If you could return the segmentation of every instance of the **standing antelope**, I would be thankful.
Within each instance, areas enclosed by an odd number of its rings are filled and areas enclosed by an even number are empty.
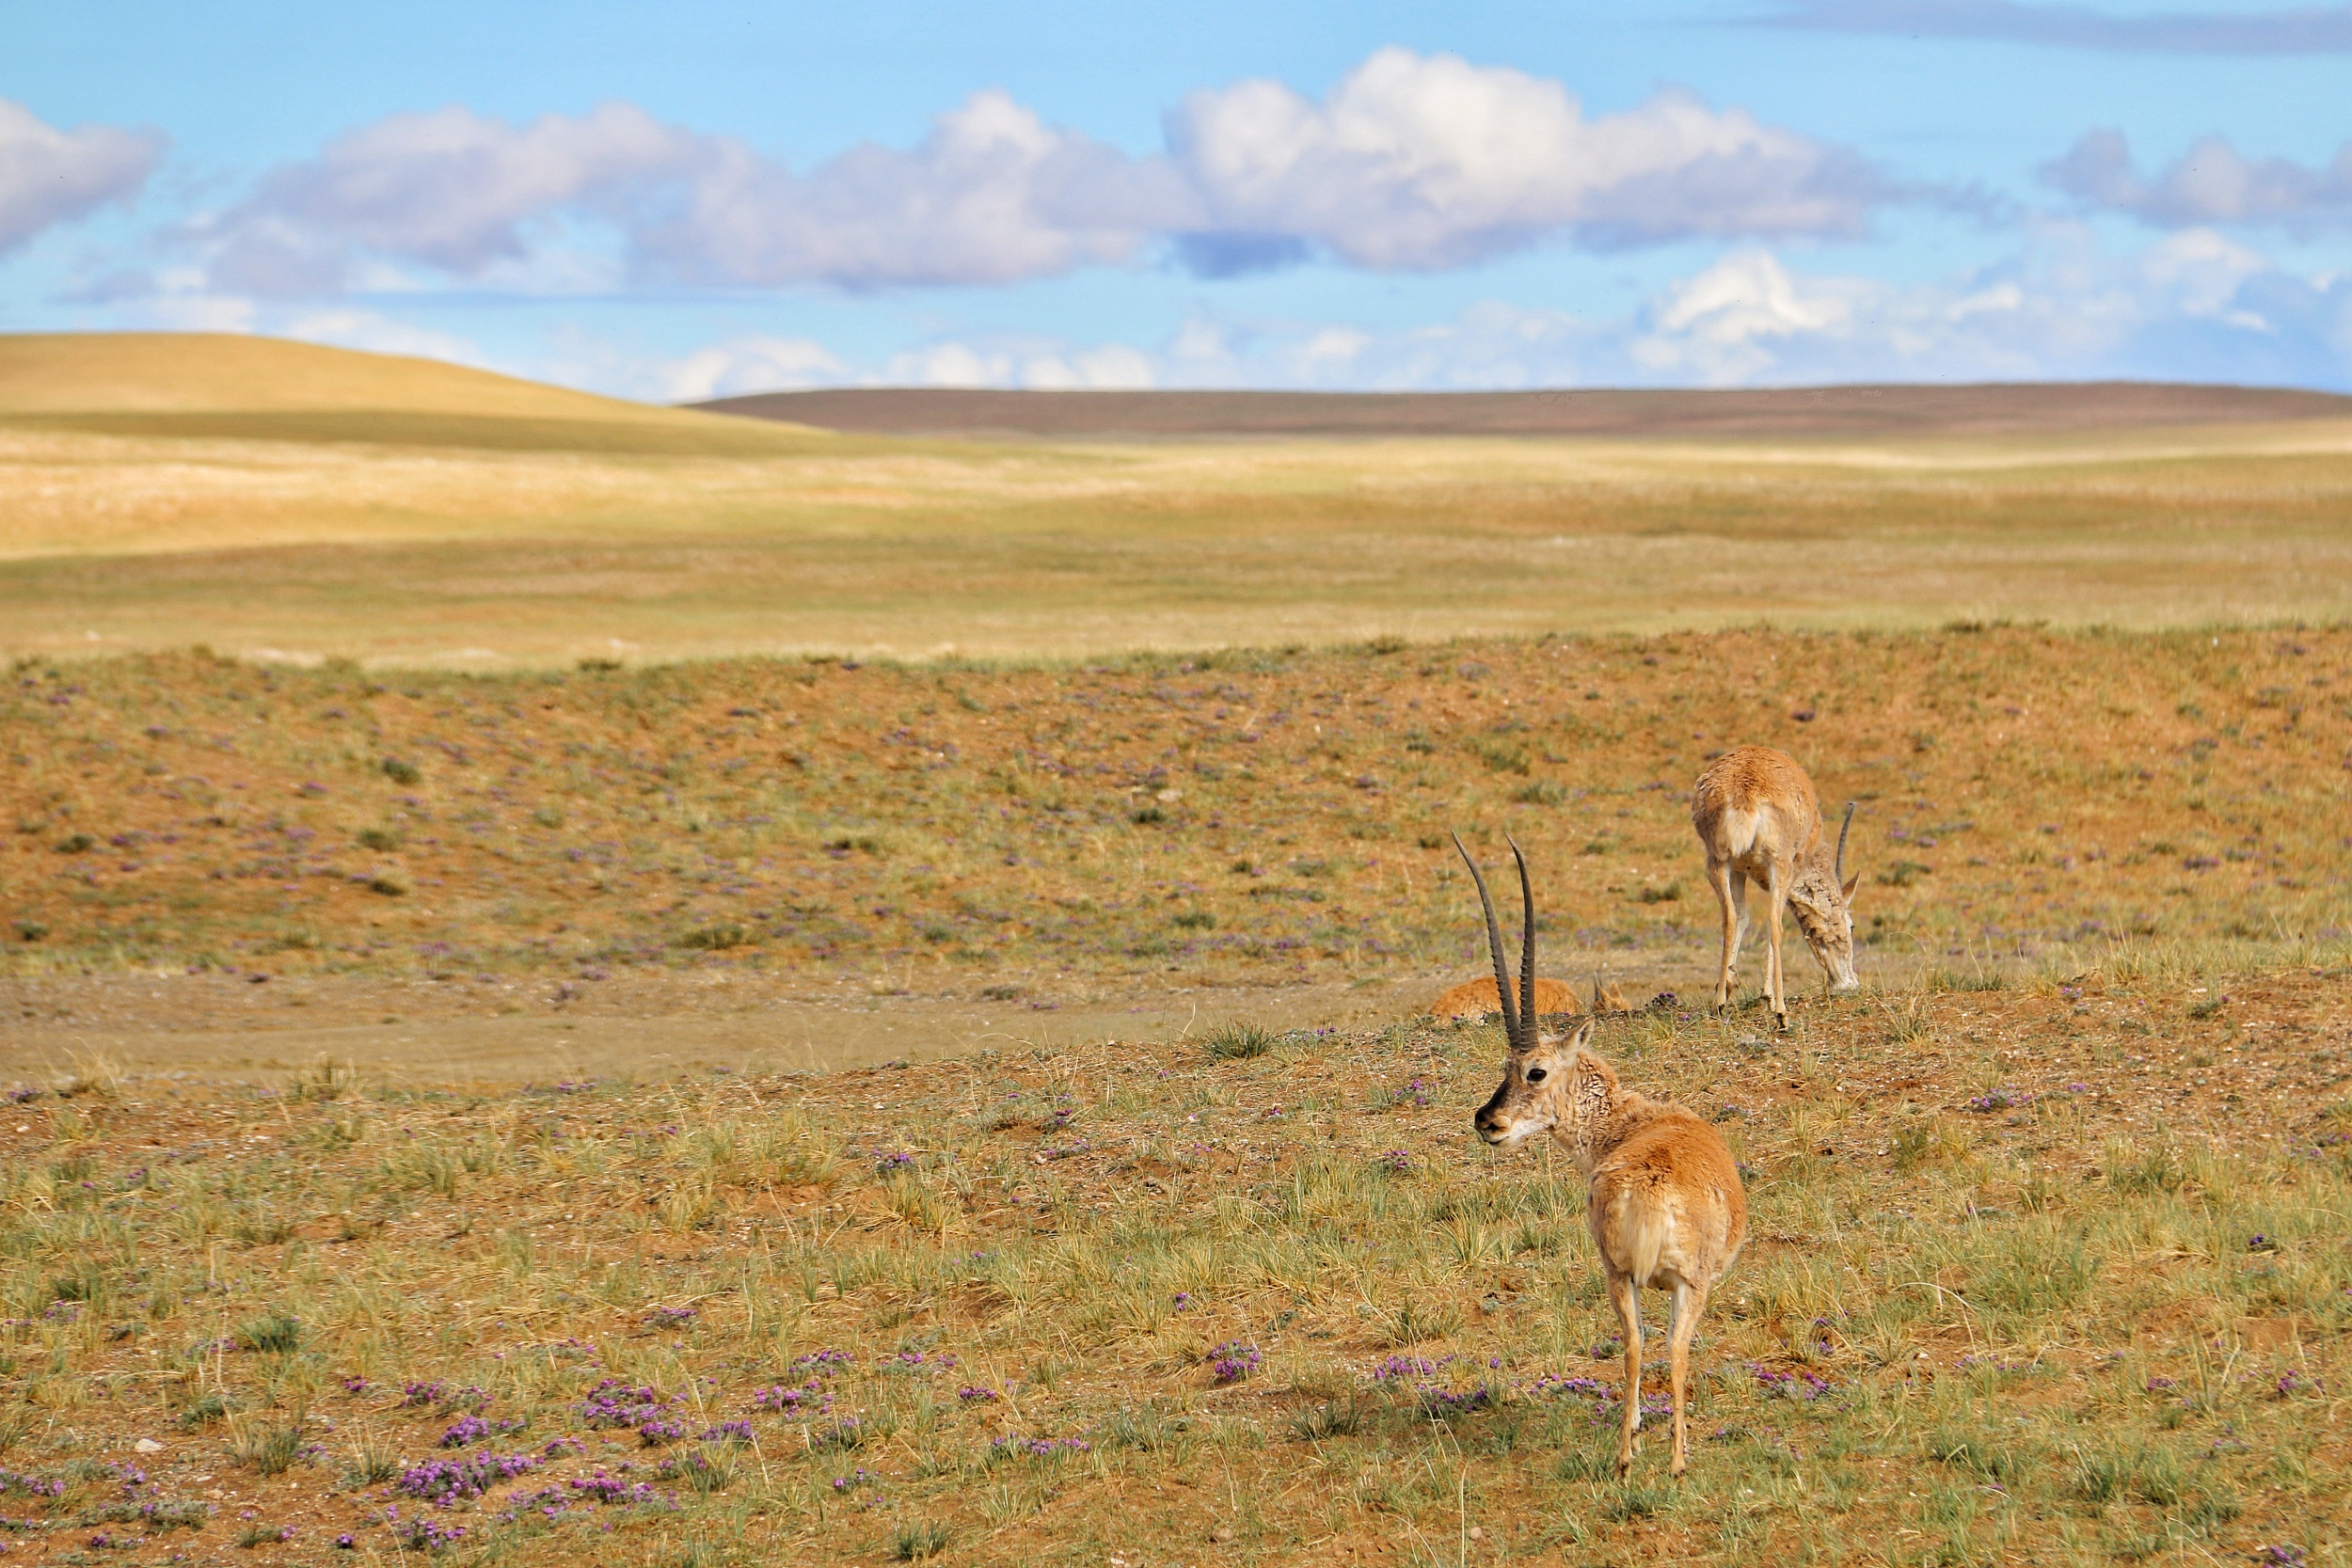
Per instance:
[[[1851,899],[1860,878],[1844,880],[1843,851],[1856,806],[1849,801],[1834,855],[1828,849],[1816,789],[1802,767],[1781,751],[1746,745],[1726,752],[1708,765],[1697,781],[1692,801],[1692,821],[1707,858],[1708,875],[1723,911],[1723,958],[1713,1000],[1718,1010],[1731,1006],[1735,964],[1747,929],[1746,881],[1754,879],[1767,891],[1768,962],[1764,987],[1776,1022],[1787,1027],[1781,930],[1783,907],[1793,908],[1804,935],[1836,991],[1855,990]]]
[[[1737,1164],[1718,1131],[1687,1109],[1620,1087],[1612,1067],[1587,1048],[1595,1024],[1589,1018],[1568,1037],[1540,1034],[1534,1015],[1534,906],[1524,855],[1511,843],[1522,887],[1524,929],[1519,1005],[1516,1009],[1500,928],[1483,875],[1455,836],[1480,896],[1509,1043],[1502,1081],[1473,1121],[1482,1139],[1505,1149],[1545,1132],[1562,1144],[1588,1181],[1587,1218],[1624,1338],[1624,1413],[1616,1466],[1620,1478],[1629,1473],[1641,1416],[1640,1387],[1643,1343],[1638,1291],[1648,1287],[1671,1291],[1672,1312],[1668,1332],[1673,1414],[1673,1475],[1687,1468],[1686,1395],[1689,1344],[1711,1290],[1734,1261],[1744,1239],[1746,1204]]]

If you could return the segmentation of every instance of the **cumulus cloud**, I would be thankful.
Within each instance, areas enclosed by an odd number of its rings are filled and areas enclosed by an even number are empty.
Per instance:
[[[976,341],[942,340],[891,356],[879,372],[859,378],[868,384],[952,388],[1010,388],[1045,390],[1088,389],[1140,390],[1158,384],[1151,357],[1135,347],[1118,343],[1080,346],[1042,338],[993,338]]]
[[[2312,168],[2284,158],[2248,160],[2220,136],[2204,138],[2159,174],[2144,179],[2136,168],[2126,138],[2119,130],[2104,129],[2084,135],[2066,154],[2042,167],[2042,181],[2085,206],[2126,214],[2151,225],[2170,228],[2215,224],[2270,225],[2301,234],[2352,224],[2352,142],[2345,143],[2325,167]]]
[[[157,133],[88,125],[68,132],[49,126],[19,103],[0,99],[0,254],[21,246],[51,227],[84,216],[111,202],[127,201],[137,195],[161,157],[165,139]]]
[[[1870,278],[1804,276],[1760,249],[1736,252],[1649,301],[1621,342],[1637,378],[1664,384],[1757,385],[1891,380],[2021,380],[2116,377],[2352,387],[2352,276],[2297,276],[2213,230],[2186,230],[2124,260],[2101,257],[2082,233],[2059,230],[2022,257],[1947,279],[1903,286]]]
[[[913,148],[858,147],[800,173],[734,139],[662,124],[628,103],[516,126],[460,108],[395,117],[349,132],[313,159],[270,171],[245,201],[193,230],[223,288],[277,297],[428,284],[435,275],[482,281],[528,279],[548,256],[581,247],[580,225],[618,239],[613,286],[628,281],[721,287],[999,285],[1168,254],[1198,274],[1219,277],[1322,256],[1373,271],[1426,271],[1464,265],[1557,235],[1600,248],[1713,236],[1853,235],[1896,192],[1856,155],[1673,90],[1624,113],[1591,118],[1559,83],[1448,56],[1382,49],[1317,102],[1269,80],[1194,93],[1168,117],[1166,151],[1137,157],[1057,126],[999,91],[981,92],[940,118]]]
[[[658,368],[653,394],[673,403],[694,402],[744,393],[790,390],[837,384],[848,377],[848,368],[825,347],[810,339],[755,336],[710,345]]]
[[[528,256],[534,231],[571,209],[624,216],[648,189],[688,174],[713,154],[705,139],[660,123],[632,105],[612,103],[576,119],[549,115],[520,128],[459,107],[387,119],[337,138],[316,159],[270,171],[249,198],[196,230],[211,243],[213,276],[222,287],[271,296],[333,293],[347,288],[372,257],[413,262],[469,278]]]
[[[1664,91],[1634,110],[1591,119],[1559,82],[1391,47],[1374,54],[1318,103],[1272,80],[1194,93],[1169,119],[1170,154],[1200,196],[1209,222],[1184,237],[1197,255],[1284,258],[1311,245],[1371,270],[1435,270],[1474,261],[1565,230],[1596,245],[1641,245],[1701,236],[1857,233],[1890,188],[1857,157],[1759,122],[1742,109],[1715,110],[1685,92]]]
[[[2286,55],[2352,52],[2352,7],[2304,8],[2249,12],[2177,11],[2118,15],[2077,5],[2027,5],[2010,0],[1802,0],[1763,20],[1770,25],[1798,29],[1867,34],[1993,40],[2127,53],[2172,53],[2197,55]]]

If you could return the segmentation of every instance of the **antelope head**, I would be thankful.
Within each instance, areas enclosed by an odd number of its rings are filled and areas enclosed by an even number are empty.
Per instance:
[[[1859,987],[1855,973],[1851,899],[1859,881],[1859,873],[1848,879],[1843,871],[1843,856],[1856,803],[1848,802],[1833,859],[1818,844],[1813,854],[1801,860],[1796,879],[1788,894],[1789,904],[1807,942],[1836,991],[1850,991]]]
[[[1509,841],[1523,891],[1523,940],[1517,1002],[1493,902],[1477,864],[1456,835],[1454,841],[1469,867],[1480,897],[1508,1043],[1508,1053],[1501,1085],[1474,1117],[1474,1129],[1486,1144],[1509,1149],[1541,1133],[1576,1131],[1605,1114],[1617,1087],[1609,1065],[1586,1049],[1595,1025],[1589,1017],[1569,1036],[1540,1032],[1534,1008],[1535,946],[1534,901],[1524,856],[1514,841]]]

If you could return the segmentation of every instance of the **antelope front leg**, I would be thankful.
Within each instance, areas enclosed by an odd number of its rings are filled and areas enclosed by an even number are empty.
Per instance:
[[[1613,1275],[1608,1280],[1608,1291],[1620,1321],[1625,1355],[1624,1413],[1616,1467],[1620,1480],[1629,1473],[1641,1413],[1642,1333],[1637,1288],[1630,1275]]]
[[[1686,1395],[1690,1344],[1699,1317],[1704,1312],[1707,1296],[1706,1291],[1684,1284],[1675,1287],[1673,1315],[1669,1332],[1673,1442],[1671,1474],[1678,1479],[1687,1469],[1687,1415]]]
[[[1739,873],[1728,862],[1710,861],[1708,867],[1708,879],[1721,906],[1723,944],[1718,984],[1715,989],[1713,1006],[1719,1011],[1728,1009],[1732,1000],[1734,970],[1740,940],[1744,899]]]

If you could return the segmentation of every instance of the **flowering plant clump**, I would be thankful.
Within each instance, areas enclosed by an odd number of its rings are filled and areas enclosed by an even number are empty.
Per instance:
[[[1375,1162],[1375,1165],[1391,1173],[1399,1175],[1409,1174],[1412,1168],[1412,1161],[1408,1152],[1401,1148],[1392,1148],[1379,1155]]]
[[[861,1466],[854,1469],[850,1475],[833,1478],[831,1485],[835,1494],[846,1494],[862,1485],[877,1481],[882,1478]]]
[[[875,1150],[874,1167],[878,1174],[890,1174],[914,1168],[918,1164],[915,1156],[911,1152],[900,1150]]]
[[[960,1401],[966,1402],[997,1401],[1000,1397],[995,1390],[980,1386],[966,1385],[959,1388],[958,1397]]]
[[[1809,1370],[1788,1371],[1753,1364],[1749,1369],[1765,1393],[1807,1402],[1817,1400],[1832,1389],[1833,1384]]]
[[[737,1419],[721,1422],[703,1431],[697,1437],[697,1441],[707,1443],[717,1441],[750,1444],[755,1441],[753,1429],[749,1420]]]
[[[497,1454],[482,1452],[461,1458],[435,1459],[405,1471],[394,1482],[394,1489],[402,1495],[447,1507],[453,1501],[479,1497],[494,1485],[539,1467],[540,1457],[523,1453]]]
[[[591,1429],[634,1428],[648,1446],[684,1437],[687,1428],[675,1413],[679,1399],[663,1400],[657,1390],[649,1386],[631,1386],[623,1380],[607,1378],[595,1386],[577,1408],[577,1414]]]
[[[504,1419],[493,1423],[478,1414],[468,1414],[450,1425],[440,1436],[437,1446],[445,1449],[466,1447],[491,1437],[505,1435],[529,1426],[527,1418],[518,1418]]]
[[[2035,1097],[2027,1092],[2013,1090],[2004,1086],[1979,1095],[1964,1102],[1964,1108],[1970,1112],[1979,1114],[2028,1106]]]
[[[661,1497],[650,1484],[643,1481],[626,1481],[600,1469],[589,1478],[575,1478],[566,1483],[571,1489],[600,1506],[629,1506],[660,1500]]]
[[[891,1371],[936,1370],[953,1369],[960,1363],[953,1354],[944,1352],[928,1354],[903,1351],[881,1358],[877,1363],[877,1370]]]
[[[1213,1374],[1218,1384],[1229,1384],[1238,1382],[1251,1373],[1261,1365],[1263,1356],[1256,1347],[1238,1340],[1229,1340],[1216,1347],[1208,1357]]]
[[[1393,1354],[1375,1366],[1370,1375],[1375,1384],[1411,1384],[1416,1399],[1427,1415],[1442,1418],[1491,1407],[1500,1402],[1505,1390],[1499,1383],[1484,1379],[1463,1387],[1441,1376],[1447,1367],[1459,1363],[1470,1366],[1466,1358],[1451,1354],[1433,1359]],[[1488,1370],[1500,1370],[1500,1358],[1490,1358],[1486,1364]]]
[[[428,1516],[421,1516],[404,1521],[398,1518],[396,1510],[387,1509],[386,1521],[393,1530],[396,1541],[408,1549],[437,1553],[454,1545],[466,1538],[469,1532],[463,1526],[446,1526]]]
[[[62,1496],[66,1488],[65,1481],[45,1479],[29,1473],[0,1467],[0,1495],[14,1492],[28,1496],[53,1497]]]
[[[801,1418],[828,1414],[832,1411],[832,1396],[818,1381],[813,1380],[798,1386],[773,1386],[755,1390],[753,1400],[755,1409]]]
[[[657,1330],[671,1329],[682,1329],[691,1324],[698,1316],[698,1310],[691,1307],[658,1307],[647,1315],[645,1322],[648,1327]]]
[[[436,1382],[410,1382],[404,1386],[403,1405],[423,1407],[442,1402],[446,1394],[446,1385]]]
[[[860,1418],[851,1415],[841,1418],[822,1432],[812,1432],[808,1441],[813,1450],[839,1449],[844,1450],[855,1449],[865,1442],[865,1434]]]

